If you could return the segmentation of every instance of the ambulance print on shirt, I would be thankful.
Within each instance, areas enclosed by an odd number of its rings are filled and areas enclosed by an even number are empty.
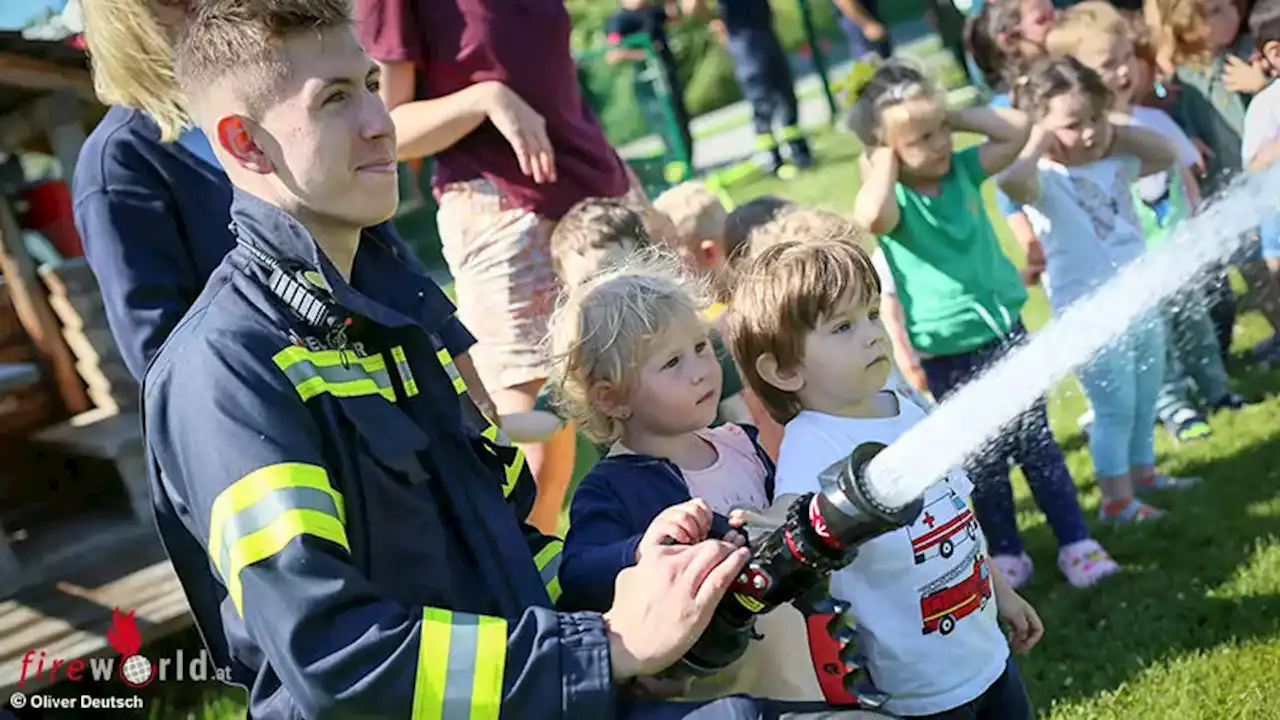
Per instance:
[[[926,503],[915,523],[907,529],[915,565],[938,573],[918,588],[921,632],[926,635],[935,632],[949,636],[958,623],[976,611],[984,610],[993,597],[991,580],[977,520],[965,496],[956,491],[968,484],[962,474],[953,487],[953,477],[958,473],[954,471],[946,480],[934,486],[926,495]]]

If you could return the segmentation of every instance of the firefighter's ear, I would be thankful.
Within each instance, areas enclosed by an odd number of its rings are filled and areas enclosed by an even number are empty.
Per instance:
[[[772,386],[785,392],[796,393],[804,386],[804,377],[795,369],[785,369],[780,366],[775,355],[771,353],[765,353],[757,357],[755,364],[756,370],[762,380]]]
[[[256,173],[267,174],[274,172],[274,166],[253,136],[256,127],[249,118],[238,115],[230,115],[219,120],[216,127],[218,146],[241,166]]]
[[[611,383],[603,380],[594,384],[589,391],[589,397],[592,407],[611,418],[621,421],[627,420],[631,414],[631,409],[626,402],[625,394]]]

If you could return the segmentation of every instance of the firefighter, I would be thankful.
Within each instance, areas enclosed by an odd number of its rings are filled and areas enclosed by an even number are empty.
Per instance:
[[[719,0],[717,21],[726,47],[733,61],[735,76],[743,94],[752,108],[757,162],[768,172],[776,173],[784,166],[784,159],[781,150],[786,148],[788,161],[796,168],[807,168],[814,163],[808,142],[799,125],[799,112],[789,60],[773,28],[773,14],[768,0]],[[684,0],[685,13],[699,18],[707,14],[705,0]],[[780,142],[772,127],[776,118],[781,125]]]
[[[677,548],[646,540],[641,560],[618,577],[618,602],[606,613],[557,613],[559,542],[521,525],[503,497],[530,485],[519,455],[474,408],[441,334],[454,308],[434,284],[408,265],[382,224],[396,208],[395,131],[378,94],[378,71],[352,33],[349,0],[205,0],[175,51],[175,74],[234,187],[230,223],[237,243],[151,363],[143,381],[143,420],[157,525],[211,655],[249,692],[249,717],[562,718],[778,717],[785,708],[737,696],[701,705],[625,700],[618,684],[663,670],[692,645],[746,558],[747,550],[715,539]]]
[[[187,3],[140,0],[86,0],[82,3],[86,41],[92,62],[94,86],[100,101],[111,108],[90,134],[79,152],[73,178],[74,218],[87,258],[100,287],[110,330],[130,373],[140,381],[148,364],[235,241],[228,227],[232,189],[206,137],[198,128],[187,127],[182,100],[171,76],[172,38],[180,34],[192,7]],[[476,373],[462,332],[444,332],[458,365],[475,403],[491,416],[496,410]],[[406,250],[408,263],[418,259]]]

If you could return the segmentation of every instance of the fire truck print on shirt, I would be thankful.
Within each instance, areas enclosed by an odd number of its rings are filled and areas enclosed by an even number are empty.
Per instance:
[[[945,635],[950,634],[959,622],[976,611],[983,610],[992,598],[992,586],[977,520],[965,496],[956,491],[954,473],[926,493],[926,503],[915,523],[907,529],[915,565],[937,570],[937,574],[918,589],[922,633],[926,635],[936,632]]]

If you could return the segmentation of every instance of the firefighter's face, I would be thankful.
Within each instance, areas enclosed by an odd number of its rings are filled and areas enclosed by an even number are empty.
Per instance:
[[[627,430],[662,436],[683,434],[710,426],[717,414],[722,383],[722,373],[706,328],[698,318],[691,318],[689,322],[679,324],[669,329],[654,346],[654,351],[641,368],[638,380],[628,399],[631,415]]]
[[[270,162],[278,203],[315,232],[317,226],[341,230],[373,226],[391,217],[399,203],[394,125],[379,93],[379,71],[348,28],[315,33],[302,33],[285,41],[283,50],[291,74],[279,83],[278,101],[263,109],[255,139]]]

